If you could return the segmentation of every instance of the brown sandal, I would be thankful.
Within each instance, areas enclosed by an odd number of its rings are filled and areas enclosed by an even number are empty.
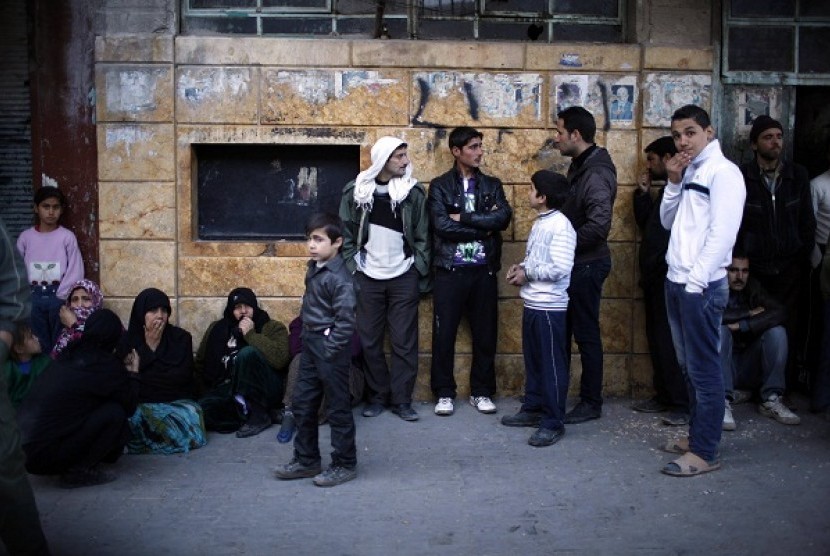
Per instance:
[[[691,452],[687,452],[679,458],[665,465],[661,471],[665,474],[672,476],[683,477],[689,477],[698,475],[716,470],[720,468],[720,462],[716,460],[710,463]]]
[[[685,438],[681,438],[668,441],[665,445],[662,446],[662,450],[669,453],[678,454],[682,455],[690,451],[689,445],[689,441],[688,437],[683,437]]]

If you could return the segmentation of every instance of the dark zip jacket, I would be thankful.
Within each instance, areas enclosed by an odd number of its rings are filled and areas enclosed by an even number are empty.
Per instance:
[[[337,352],[344,349],[350,349],[351,341],[355,326],[355,314],[356,300],[352,277],[342,257],[338,254],[321,267],[317,268],[315,260],[309,261],[305,281],[305,293],[303,297],[301,313],[304,331],[310,333],[322,333],[326,336],[325,345],[327,361],[333,359]]]
[[[501,267],[502,232],[509,226],[512,216],[512,210],[506,198],[501,180],[478,171],[476,188],[475,211],[471,213],[462,212],[464,205],[464,191],[462,179],[455,168],[432,180],[428,194],[428,205],[433,238],[433,265],[438,268],[451,269],[457,244],[462,242],[481,241],[485,251],[488,270],[496,273]],[[454,221],[449,214],[461,212],[460,222]]]
[[[666,255],[671,232],[663,227],[660,219],[659,208],[664,191],[661,187],[657,194],[656,198],[652,199],[650,193],[635,189],[633,200],[634,217],[637,225],[641,231],[642,237],[639,249],[640,285],[644,290],[658,288],[662,291],[668,269]]]
[[[806,263],[813,249],[816,223],[812,205],[808,173],[803,166],[784,161],[780,173],[780,179],[772,195],[763,181],[757,159],[740,166],[744,178],[747,192],[742,223],[738,236],[738,244],[744,248],[754,271],[769,275],[777,275],[792,265]]]
[[[739,291],[730,290],[727,304],[721,320],[724,325],[738,323],[741,331],[732,332],[733,338],[741,349],[762,335],[765,331],[776,326],[783,325],[787,316],[785,308],[763,289],[760,283],[750,276],[743,290]],[[763,306],[764,311],[755,315],[750,315],[750,310]]]
[[[611,228],[613,209],[617,188],[616,169],[607,150],[601,147],[594,146],[592,151],[578,167],[572,162],[567,175],[571,188],[570,195],[561,210],[569,219],[577,233],[577,239],[574,264],[586,263],[610,257],[610,251],[607,240]]]

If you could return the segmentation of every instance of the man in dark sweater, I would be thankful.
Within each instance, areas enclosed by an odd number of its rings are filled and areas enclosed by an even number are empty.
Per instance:
[[[742,253],[736,250],[733,254],[732,264],[727,269],[729,288],[729,299],[722,318],[721,341],[721,354],[724,377],[724,388],[727,400],[723,426],[724,430],[734,430],[736,426],[732,415],[730,402],[734,400],[734,388],[759,390],[761,401],[759,412],[783,424],[794,425],[800,424],[800,418],[789,410],[781,401],[784,390],[784,376],[787,357],[787,335],[783,325],[787,316],[784,307],[762,287],[758,281],[749,276],[750,260]]]
[[[680,426],[688,424],[689,414],[688,390],[674,350],[665,302],[665,281],[668,268],[666,258],[670,232],[663,227],[660,221],[659,208],[663,195],[663,187],[658,188],[656,196],[652,199],[651,190],[655,182],[665,183],[667,176],[665,163],[678,152],[671,136],[664,136],[650,143],[645,149],[647,171],[643,173],[634,192],[633,205],[635,219],[642,235],[639,252],[640,283],[645,307],[645,326],[652,366],[655,397],[637,402],[631,407],[636,411],[652,413],[671,411],[663,419],[664,424]]]
[[[611,257],[607,240],[612,221],[613,206],[617,190],[616,169],[607,150],[594,144],[596,124],[593,116],[585,108],[573,106],[558,113],[556,147],[563,155],[573,157],[567,175],[571,188],[571,194],[561,210],[568,217],[577,233],[575,257],[570,286],[568,292],[570,299],[567,312],[567,344],[570,353],[571,337],[575,339],[579,349],[582,366],[580,389],[580,401],[566,416],[565,424],[575,424],[600,418],[602,405],[603,355],[599,318],[602,287],[611,270]]]

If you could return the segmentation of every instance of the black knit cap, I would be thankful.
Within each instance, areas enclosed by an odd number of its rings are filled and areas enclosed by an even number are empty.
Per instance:
[[[777,128],[783,132],[783,128],[780,122],[767,115],[759,115],[754,121],[750,132],[749,139],[751,144],[756,143],[759,136],[765,131],[771,128]]]

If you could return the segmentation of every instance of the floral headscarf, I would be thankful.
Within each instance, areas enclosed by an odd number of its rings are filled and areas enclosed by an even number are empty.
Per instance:
[[[70,307],[76,317],[77,321],[72,327],[64,327],[61,331],[58,337],[55,345],[50,355],[54,360],[71,343],[80,339],[84,331],[86,321],[92,314],[102,308],[103,304],[103,295],[99,286],[93,281],[87,279],[83,279],[76,282],[72,287],[66,301],[66,307],[70,306],[72,294],[76,289],[84,289],[93,301],[91,307]]]

